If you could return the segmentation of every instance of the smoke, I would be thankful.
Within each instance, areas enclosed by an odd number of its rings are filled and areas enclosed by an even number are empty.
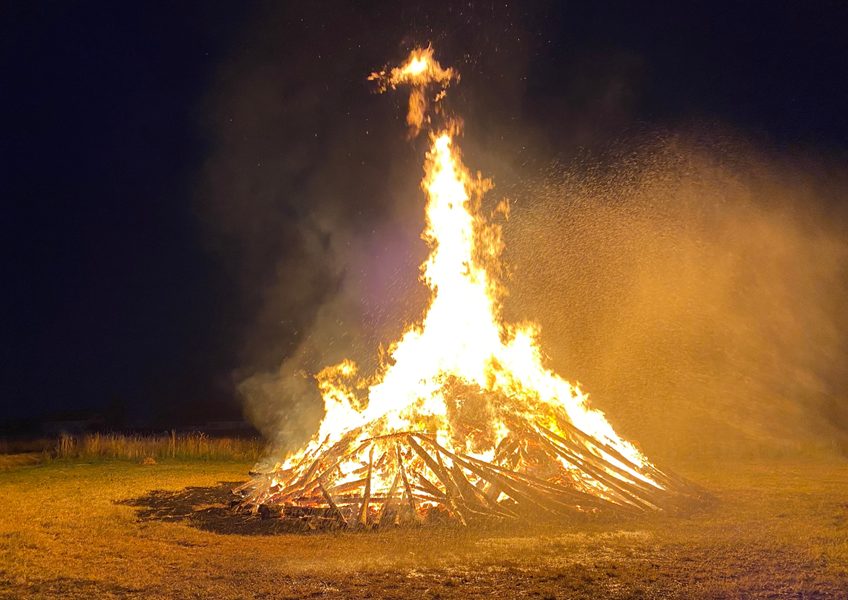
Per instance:
[[[298,445],[314,431],[320,418],[321,403],[311,374],[346,357],[368,362],[382,338],[382,313],[391,312],[401,321],[407,286],[415,284],[414,256],[408,251],[419,234],[410,228],[405,210],[414,203],[418,174],[401,160],[391,164],[383,157],[368,153],[373,144],[360,138],[381,133],[360,120],[358,129],[344,123],[340,115],[327,124],[319,110],[309,121],[309,109],[293,108],[298,117],[265,115],[247,135],[235,135],[208,164],[213,210],[232,212],[212,214],[222,255],[234,258],[231,277],[238,283],[241,313],[245,316],[239,338],[243,340],[238,369],[234,376],[248,416],[268,437],[285,446]],[[239,98],[235,122],[240,112],[257,114],[249,91]],[[294,122],[299,127],[315,129],[314,135],[285,131]],[[265,135],[272,137],[267,154],[255,149]],[[326,143],[303,144],[304,137],[330,138]],[[317,99],[293,98],[295,104],[309,104]],[[399,270],[407,273],[406,279],[393,280]],[[273,77],[259,84],[273,87]],[[292,148],[278,142],[290,138]],[[285,97],[285,90],[278,90],[273,96]]]
[[[364,38],[377,26],[347,3],[336,3],[336,19],[321,19],[319,32],[307,7],[271,9],[250,26],[250,36],[221,67],[207,98],[205,126],[214,143],[201,175],[197,209],[210,250],[223,264],[222,321],[232,329],[228,335],[238,350],[233,381],[248,418],[283,449],[301,444],[317,428],[322,406],[312,374],[346,357],[370,364],[384,338],[383,324],[409,320],[408,311],[420,310],[407,288],[416,284],[418,256],[415,249],[424,216],[415,211],[420,173],[415,148],[398,135],[391,98],[372,95],[364,68],[379,66],[390,53],[386,47],[358,47],[346,33],[358,24]]]
[[[584,156],[567,166],[557,165],[516,192],[513,216],[506,230],[506,257],[514,274],[507,308],[509,317],[536,320],[542,324],[542,342],[557,373],[580,382],[622,436],[640,441],[649,456],[689,456],[795,452],[844,446],[848,425],[848,319],[843,308],[848,300],[848,238],[844,229],[848,172],[827,159],[765,152],[713,129],[710,133],[660,135],[636,148],[620,148],[597,157]]]
[[[317,430],[323,407],[312,375],[346,357],[357,361],[366,374],[374,368],[380,345],[390,343],[425,309],[426,291],[416,278],[427,250],[419,236],[423,228],[422,159],[427,140],[405,141],[406,96],[373,94],[366,79],[370,72],[406,56],[411,47],[432,42],[441,65],[455,67],[463,78],[445,100],[466,122],[466,138],[458,140],[468,165],[494,178],[493,204],[506,194],[512,201],[513,213],[504,229],[511,295],[506,300],[507,321],[532,320],[542,324],[541,341],[554,369],[567,379],[579,381],[623,437],[640,442],[650,457],[799,449],[815,443],[840,443],[848,429],[846,402],[846,232],[841,229],[847,174],[827,160],[769,153],[719,134],[659,134],[646,143],[551,164],[549,157],[628,135],[648,68],[634,52],[613,50],[578,56],[546,92],[529,91],[527,81],[551,76],[528,71],[529,55],[545,49],[539,36],[528,36],[509,8],[465,8],[438,18],[432,9],[336,1],[317,18],[311,5],[263,8],[212,82],[205,109],[211,151],[200,178],[197,210],[210,250],[222,264],[221,321],[230,329],[222,336],[239,349],[233,379],[248,416],[282,451],[298,446]],[[527,25],[541,32],[548,19]],[[399,45],[396,32],[411,32]]]

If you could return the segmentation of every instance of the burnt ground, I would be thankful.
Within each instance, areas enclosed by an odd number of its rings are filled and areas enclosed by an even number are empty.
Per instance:
[[[209,486],[193,486],[174,491],[166,490],[153,490],[136,498],[120,501],[116,503],[136,508],[139,522],[159,521],[172,523],[181,522],[201,530],[219,534],[238,535],[275,535],[283,533],[296,533],[302,531],[301,527],[293,527],[288,523],[279,519],[263,519],[255,515],[233,511],[231,507],[235,497],[231,490],[243,482],[239,481],[225,481]]]
[[[271,517],[262,513],[254,514],[235,510],[238,500],[231,491],[244,481],[226,481],[211,486],[189,487],[177,491],[154,490],[139,497],[117,502],[123,505],[136,507],[139,521],[183,522],[191,527],[219,534],[252,535],[275,535],[295,533],[305,535],[318,535],[338,532],[338,527],[317,526],[310,527],[305,520],[279,518],[279,513],[273,512]],[[453,531],[458,534],[464,530],[462,526],[446,516],[440,514],[415,528],[423,533],[437,526],[448,532]],[[477,533],[485,531],[489,533],[523,531],[532,534],[533,528],[526,525],[501,526],[492,522],[484,525],[478,524],[472,527]],[[578,521],[545,522],[547,527],[560,527],[588,522],[589,518]],[[594,517],[594,523],[610,523],[622,521]],[[356,532],[366,535],[374,532]],[[388,529],[396,529],[393,525]]]
[[[688,465],[681,473],[705,485],[720,499],[709,510],[684,517],[660,517],[579,523],[545,523],[493,528],[427,527],[366,533],[334,532],[288,533],[285,521],[232,513],[230,489],[243,480],[249,464],[181,463],[144,466],[127,463],[60,463],[0,472],[0,502],[7,508],[0,517],[0,598],[521,598],[848,598],[848,463],[825,461]]]

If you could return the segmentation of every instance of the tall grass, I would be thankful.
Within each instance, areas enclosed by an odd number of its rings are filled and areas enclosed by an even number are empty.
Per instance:
[[[241,460],[256,461],[261,457],[265,449],[264,441],[258,439],[214,438],[202,433],[177,434],[173,431],[167,434],[147,436],[114,434],[89,434],[79,438],[69,437],[58,440],[54,456],[59,459],[83,459],[104,458],[138,460],[152,458],[157,460],[170,459],[211,460]]]

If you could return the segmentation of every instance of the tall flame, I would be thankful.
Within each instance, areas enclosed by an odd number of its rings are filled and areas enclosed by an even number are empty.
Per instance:
[[[462,162],[455,142],[456,126],[431,134],[422,187],[427,195],[426,228],[422,236],[431,249],[420,276],[431,292],[431,302],[422,322],[411,325],[389,349],[381,372],[369,378],[359,378],[356,365],[348,359],[317,374],[326,413],[318,432],[306,448],[288,457],[282,469],[290,469],[303,463],[304,457],[335,443],[354,430],[371,437],[407,431],[426,431],[451,451],[491,461],[498,446],[517,424],[542,427],[559,432],[558,418],[566,417],[573,425],[600,442],[597,452],[636,478],[658,485],[632,466],[644,466],[646,461],[633,445],[619,438],[602,413],[589,407],[582,391],[545,367],[537,340],[538,328],[533,324],[511,325],[503,322],[501,312],[503,289],[490,266],[497,265],[503,245],[500,227],[489,222],[480,209],[480,199],[493,185],[487,180],[472,177]],[[419,98],[409,112],[417,111],[430,83],[439,83],[443,87],[456,76],[450,69],[442,70],[429,49],[415,51],[401,67],[371,76],[386,88],[408,83]],[[420,127],[423,120],[418,113],[409,117],[412,127]],[[561,459],[561,472],[574,474],[572,465]],[[631,466],[615,457],[616,452],[630,461]],[[499,208],[508,216],[506,203]],[[587,488],[598,484],[583,482]]]

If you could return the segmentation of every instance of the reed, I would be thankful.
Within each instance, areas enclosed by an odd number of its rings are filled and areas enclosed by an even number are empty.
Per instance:
[[[58,459],[85,459],[104,458],[134,460],[152,458],[156,460],[171,459],[196,460],[236,460],[257,461],[265,451],[265,443],[259,439],[215,438],[202,433],[178,434],[172,431],[166,434],[156,435],[91,434],[80,437],[67,437],[59,439],[55,448],[54,457]]]

